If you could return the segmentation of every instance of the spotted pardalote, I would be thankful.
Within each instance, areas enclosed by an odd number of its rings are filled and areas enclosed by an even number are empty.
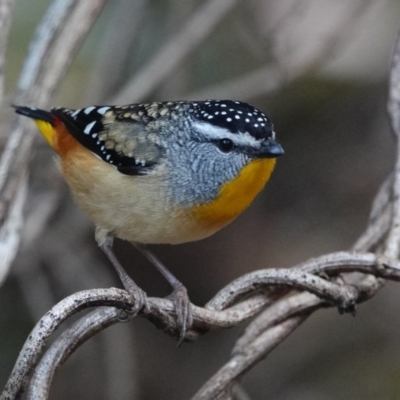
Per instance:
[[[175,244],[202,239],[214,233],[236,218],[252,201],[268,181],[275,165],[275,159],[284,152],[277,140],[271,121],[264,113],[243,102],[227,100],[187,101],[133,104],[122,106],[92,106],[75,110],[56,107],[49,111],[17,106],[16,112],[34,119],[50,146],[59,154],[61,169],[77,203],[91,218],[96,226],[96,240],[109,257],[122,279],[131,282],[125,285],[137,297],[139,308],[146,304],[145,295],[122,270],[111,249],[113,236],[139,244],[164,243]],[[167,270],[164,274],[174,288],[178,314],[185,331],[190,321],[190,305],[184,286]],[[165,267],[140,244],[140,248],[161,269]]]

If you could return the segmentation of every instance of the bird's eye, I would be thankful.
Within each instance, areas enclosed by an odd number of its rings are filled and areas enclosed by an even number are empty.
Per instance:
[[[219,140],[217,144],[220,151],[225,152],[223,153],[228,153],[233,150],[234,146],[233,141],[229,139],[225,138],[220,140]]]

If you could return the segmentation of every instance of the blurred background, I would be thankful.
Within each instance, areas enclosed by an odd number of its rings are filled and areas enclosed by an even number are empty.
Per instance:
[[[400,3],[394,0],[336,0],[256,0],[223,2],[186,0],[121,0],[109,3],[97,21],[54,100],[54,104],[75,108],[95,104],[211,98],[242,100],[262,109],[272,120],[285,151],[268,186],[248,210],[227,228],[205,241],[177,246],[154,246],[154,251],[187,287],[193,304],[203,305],[222,287],[245,272],[267,267],[289,267],[315,256],[350,248],[366,226],[371,200],[393,165],[394,145],[385,113],[388,67],[400,20]],[[245,376],[242,384],[251,399],[400,399],[400,322],[399,316],[400,291],[398,285],[388,284],[375,298],[358,307],[357,316],[339,315],[335,309],[321,311],[312,316],[265,360]],[[96,287],[120,286],[116,274],[96,246],[91,222],[74,204],[55,164],[53,154],[38,135],[32,167],[23,237],[19,254],[0,291],[0,387],[4,386],[25,339],[38,319],[54,304],[73,292]],[[180,346],[144,319],[117,325],[91,339],[68,360],[56,377],[51,399],[188,399],[224,363],[245,325],[208,334],[194,343]],[[39,0],[32,2],[18,0],[13,14],[6,68],[6,101],[1,112],[1,144],[6,140],[13,113],[10,107],[19,72],[34,30],[51,1]],[[151,296],[165,296],[170,292],[167,283],[129,243],[115,242],[116,253],[133,278]]]

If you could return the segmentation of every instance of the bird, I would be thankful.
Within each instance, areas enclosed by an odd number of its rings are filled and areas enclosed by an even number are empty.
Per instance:
[[[112,250],[114,237],[131,242],[156,266],[172,287],[171,298],[174,304],[179,330],[179,342],[183,341],[186,333],[193,323],[192,308],[186,288],[146,246],[150,244],[177,244],[200,240],[210,236],[231,222],[248,207],[270,178],[277,158],[285,152],[278,142],[272,122],[263,112],[244,102],[232,100],[205,100],[201,101],[172,101],[121,105],[101,105],[75,109],[53,108],[49,111],[32,107],[13,105],[16,113],[32,119],[50,146],[58,155],[58,162],[62,173],[78,206],[91,218],[95,226],[95,240],[116,270],[124,287],[134,298],[133,312],[148,311],[149,306],[146,294],[125,271]]]

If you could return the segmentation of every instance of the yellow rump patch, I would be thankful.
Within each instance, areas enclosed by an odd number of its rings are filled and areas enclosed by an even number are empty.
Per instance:
[[[248,207],[255,197],[263,188],[269,179],[275,165],[276,159],[257,159],[245,166],[236,178],[222,186],[219,196],[213,202],[197,207],[193,210],[193,215],[196,220],[203,225],[212,229],[217,229],[221,228],[230,222]]]
[[[48,122],[43,120],[35,119],[34,120],[34,121],[42,134],[50,146],[54,148],[54,146],[56,135],[56,131],[54,127]]]

